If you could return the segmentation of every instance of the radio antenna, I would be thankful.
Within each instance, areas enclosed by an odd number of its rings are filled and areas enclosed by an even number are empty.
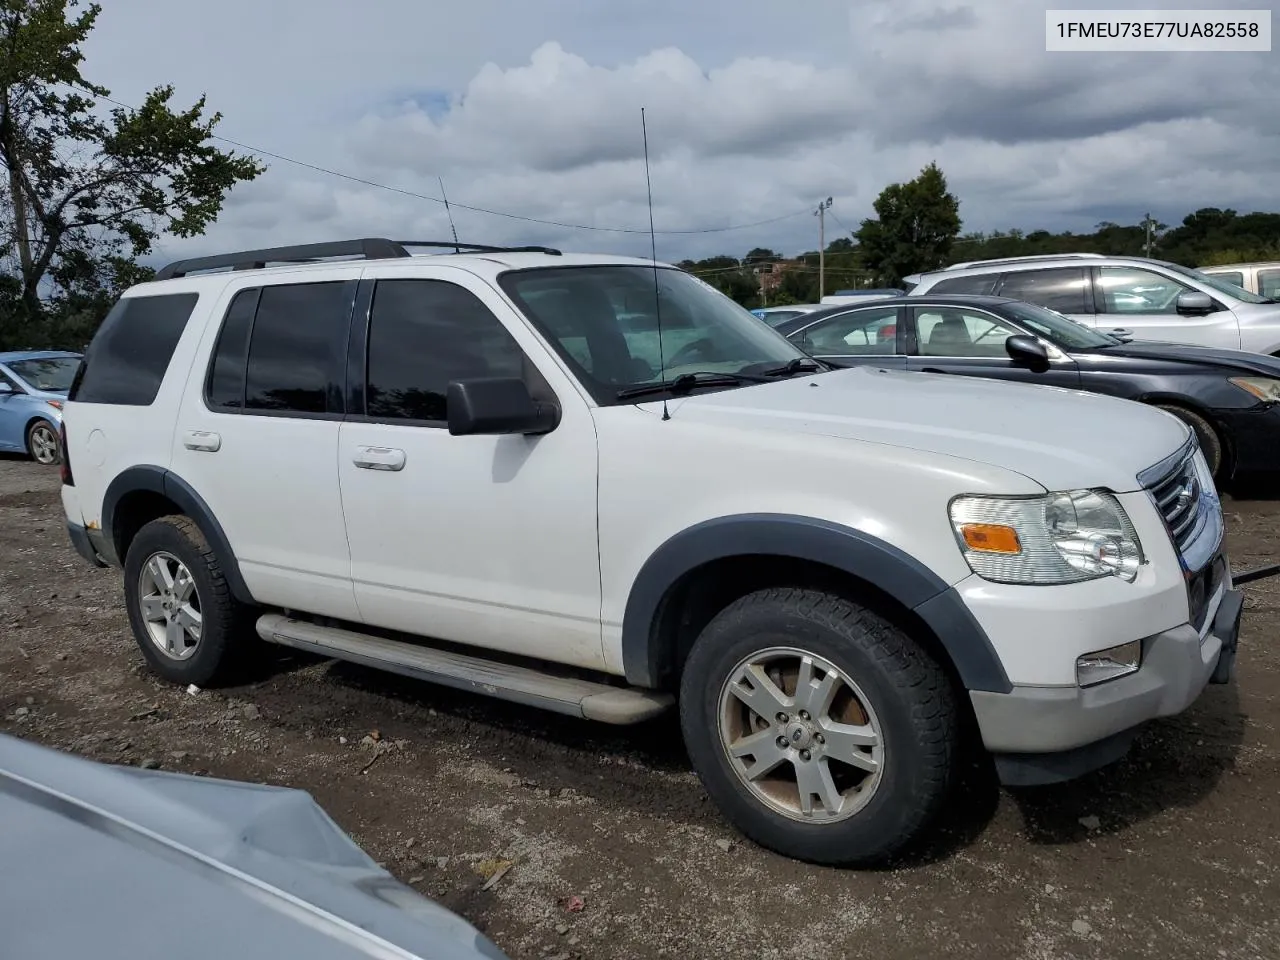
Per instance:
[[[653,263],[653,272],[655,307],[655,317],[657,329],[661,384],[665,389],[667,385],[664,348],[662,332],[660,301],[660,288],[656,255],[656,236],[654,228],[652,193],[647,135],[647,126],[645,116],[645,108],[641,107],[642,130],[649,219],[649,229],[651,244],[651,259]],[[666,394],[664,388],[662,420],[670,420]]]
[[[445,208],[449,221],[455,245],[455,252],[460,254],[460,247],[457,233],[452,216],[450,207],[445,190],[442,177],[437,176]]]

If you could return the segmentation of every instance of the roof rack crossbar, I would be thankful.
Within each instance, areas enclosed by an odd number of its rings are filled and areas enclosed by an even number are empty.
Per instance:
[[[408,247],[424,247],[481,253],[529,252],[560,256],[562,251],[545,246],[523,246],[505,247],[444,241],[399,241],[382,238],[364,238],[359,239],[267,248],[179,260],[166,265],[156,273],[155,280],[159,281],[182,277],[198,272],[227,269],[235,271],[261,269],[273,264],[310,264],[343,257],[365,260],[396,259],[411,257]]]

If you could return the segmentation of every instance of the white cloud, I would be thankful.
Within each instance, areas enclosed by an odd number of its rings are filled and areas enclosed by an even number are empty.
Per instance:
[[[479,0],[443,15],[432,6],[389,0],[357,15],[335,0],[277,0],[268,10],[254,0],[224,0],[216,18],[192,0],[166,2],[148,57],[135,56],[147,3],[122,1],[105,11],[87,69],[125,98],[170,80],[186,100],[207,89],[228,137],[415,193],[438,197],[441,176],[453,202],[546,220],[641,230],[648,224],[638,108],[644,105],[649,124],[656,225],[666,231],[712,228],[799,213],[776,224],[726,233],[659,236],[659,256],[670,259],[767,246],[793,251],[816,246],[816,221],[804,211],[829,194],[836,199],[829,231],[856,227],[881,189],[936,159],[961,199],[966,228],[1087,229],[1100,219],[1129,220],[1147,210],[1173,222],[1200,205],[1280,210],[1280,186],[1272,174],[1280,121],[1280,65],[1267,54],[1046,54],[1043,9],[1015,0],[942,4],[923,0],[814,1],[789,12],[763,0],[693,5],[664,0],[592,6],[561,0],[522,5]],[[164,242],[164,256],[356,235],[449,236],[442,205],[273,162],[266,176],[235,191],[220,222],[205,239]],[[478,242],[541,242],[581,249],[644,252],[646,235],[583,231],[496,217],[454,207],[460,235]],[[176,42],[195,21],[206,27],[202,44]]]

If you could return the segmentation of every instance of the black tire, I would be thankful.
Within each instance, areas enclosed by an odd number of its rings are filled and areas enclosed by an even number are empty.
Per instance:
[[[1164,404],[1156,404],[1159,408],[1179,418],[1193,430],[1215,481],[1221,479],[1225,465],[1224,444],[1213,425],[1200,414],[1180,406]]]
[[[38,463],[45,465],[58,465],[61,461],[62,455],[59,432],[48,420],[38,419],[29,424],[26,434],[26,449],[29,456]],[[52,459],[44,458],[51,445]]]
[[[876,614],[838,596],[805,588],[768,588],[743,597],[718,614],[696,640],[683,671],[680,694],[680,717],[686,745],[698,777],[726,817],[746,836],[765,847],[798,860],[825,865],[868,866],[885,863],[922,832],[941,809],[951,786],[960,732],[953,690],[943,669],[911,638]],[[795,648],[824,659],[857,683],[877,718],[884,739],[880,780],[863,807],[846,819],[823,823],[806,822],[778,813],[749,789],[731,764],[720,734],[720,694],[732,671],[747,657],[771,647]]]
[[[168,681],[181,685],[215,686],[236,678],[244,666],[246,654],[254,647],[253,608],[236,600],[231,593],[218,558],[195,522],[184,516],[166,516],[147,523],[135,536],[128,549],[124,564],[125,599],[129,620],[137,643],[152,670]],[[185,659],[176,659],[162,651],[152,639],[142,611],[142,580],[144,568],[152,558],[162,554],[176,558],[190,573],[201,616],[200,636],[193,652]]]

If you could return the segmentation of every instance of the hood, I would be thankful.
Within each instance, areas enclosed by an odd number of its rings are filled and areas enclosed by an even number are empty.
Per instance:
[[[1240,350],[1207,347],[1158,341],[1132,341],[1126,344],[1085,351],[1080,349],[1071,353],[1092,354],[1111,357],[1116,356],[1206,367],[1217,367],[1228,368],[1232,372],[1241,371],[1280,378],[1280,359],[1263,354]]]
[[[463,919],[401,884],[371,860],[304,791],[105,765],[0,734],[0,863],[23,866],[0,872],[0,923],[7,956],[36,960],[89,957],[111,960],[140,957],[181,957],[187,960],[275,960],[295,956],[314,960],[504,960],[505,955]]]
[[[670,404],[672,418],[791,432],[890,445],[976,461],[1019,473],[1051,490],[1106,486],[1117,493],[1138,490],[1137,473],[1174,453],[1188,438],[1188,428],[1170,414],[1141,404],[1080,391],[952,375],[893,371],[860,367],[772,383],[698,395]]]

